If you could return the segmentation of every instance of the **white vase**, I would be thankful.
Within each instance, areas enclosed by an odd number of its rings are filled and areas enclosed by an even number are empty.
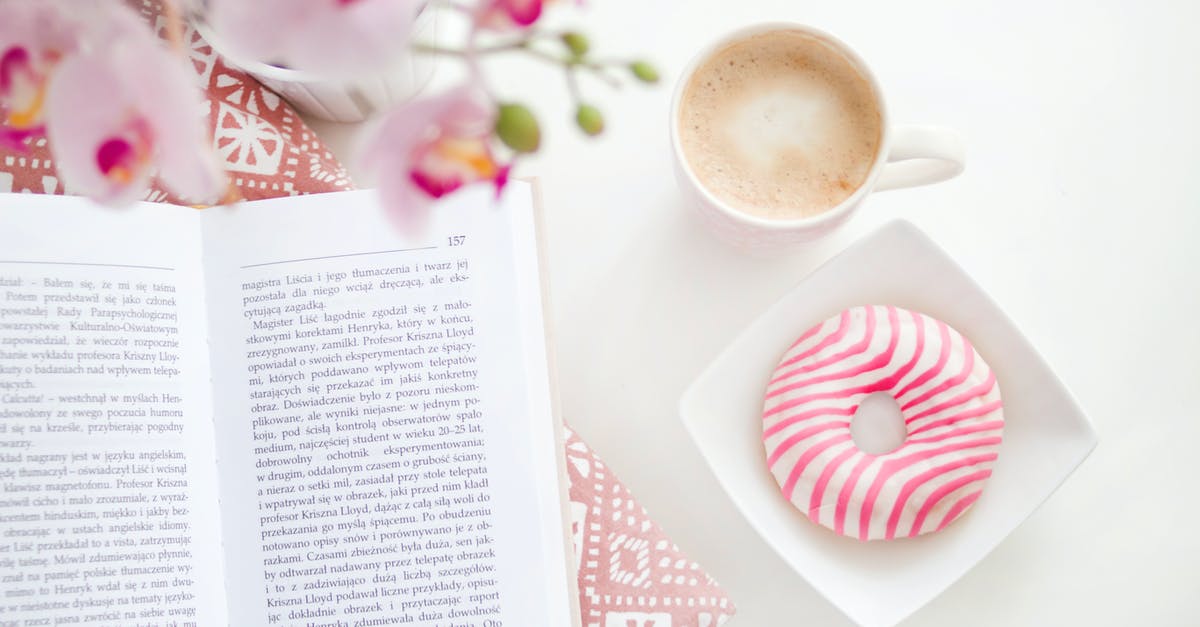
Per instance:
[[[240,57],[230,52],[220,35],[200,19],[194,19],[193,24],[199,33],[227,62],[251,75],[284,98],[300,112],[325,120],[347,123],[360,122],[393,104],[406,101],[416,96],[426,87],[433,75],[435,64],[430,55],[407,55],[391,66],[387,71],[344,79],[333,79]],[[412,38],[434,40],[437,28],[436,12],[425,11],[415,20]]]

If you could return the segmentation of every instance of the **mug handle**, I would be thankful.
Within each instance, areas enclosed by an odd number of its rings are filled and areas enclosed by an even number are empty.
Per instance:
[[[958,133],[948,128],[936,126],[918,126],[893,126],[891,144],[886,164],[874,189],[878,191],[910,187],[940,182],[954,177],[963,171],[965,160],[965,147]]]

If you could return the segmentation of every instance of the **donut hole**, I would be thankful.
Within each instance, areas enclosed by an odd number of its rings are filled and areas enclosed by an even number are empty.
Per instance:
[[[882,455],[898,449],[904,442],[907,436],[906,425],[899,405],[891,395],[881,392],[876,392],[865,397],[850,420],[850,431],[853,442],[861,451],[874,455]]]

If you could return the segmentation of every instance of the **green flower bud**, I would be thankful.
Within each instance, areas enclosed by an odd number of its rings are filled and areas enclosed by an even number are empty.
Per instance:
[[[583,104],[578,107],[576,114],[576,123],[583,132],[590,136],[595,136],[601,133],[604,129],[604,120],[600,111],[594,106]]]
[[[659,79],[659,74],[656,68],[646,61],[635,61],[628,66],[635,77],[639,80],[646,83],[656,83]]]
[[[521,153],[532,153],[538,150],[540,143],[540,129],[536,118],[530,110],[522,104],[508,103],[499,106],[495,127],[496,134],[503,143],[514,151]]]
[[[563,43],[575,57],[582,57],[587,54],[590,48],[589,41],[586,36],[581,33],[575,32],[566,32],[560,37]]]

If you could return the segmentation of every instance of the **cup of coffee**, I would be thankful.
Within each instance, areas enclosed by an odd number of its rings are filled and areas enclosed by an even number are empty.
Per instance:
[[[879,84],[864,62],[846,44],[817,29],[797,24],[775,23],[749,27],[735,32],[698,54],[684,73],[675,90],[671,116],[672,143],[680,186],[707,224],[726,239],[750,249],[771,249],[820,237],[847,219],[872,191],[914,186],[946,180],[962,171],[965,151],[956,132],[931,126],[891,126]]]

